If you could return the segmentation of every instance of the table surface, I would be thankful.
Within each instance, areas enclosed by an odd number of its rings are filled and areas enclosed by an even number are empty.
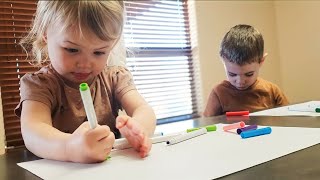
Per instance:
[[[320,179],[320,145],[318,144],[313,146],[285,156],[273,160],[232,174],[223,177],[218,179],[234,179],[239,180],[246,179],[257,179],[261,180],[266,179],[279,179],[283,180],[306,179]],[[41,179],[28,171],[18,166],[17,163],[39,159],[40,159],[24,148],[12,150],[0,156],[0,180],[16,180],[25,179],[30,180]],[[245,120],[246,124],[254,124],[268,126],[297,127],[305,127],[320,128],[320,117],[270,117],[263,116],[259,117],[250,117],[250,120]],[[198,127],[212,124],[223,123],[233,123],[241,121],[243,119],[227,119],[226,116],[218,116],[216,117],[201,118],[185,121],[160,125],[156,128],[166,133],[165,130],[173,126],[176,127],[181,127],[185,128],[185,126],[194,127]],[[175,129],[177,131],[184,129]],[[130,178],[134,180],[134,177]]]

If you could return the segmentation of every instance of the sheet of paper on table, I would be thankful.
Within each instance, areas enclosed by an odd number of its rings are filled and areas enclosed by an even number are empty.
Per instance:
[[[18,163],[21,167],[44,179],[53,179],[66,180],[75,179],[79,180],[98,179],[115,179],[119,180],[126,179],[136,179],[161,180],[165,179],[204,180],[212,179],[224,176],[274,159],[317,144],[320,142],[320,128],[275,127],[272,127],[272,133],[268,135],[259,136],[247,139],[243,139],[237,134],[233,132],[226,132],[222,131],[223,124],[217,124],[218,130],[214,132],[211,132],[168,147],[165,142],[154,144],[149,156],[143,159],[132,149],[113,151],[110,159],[102,163],[94,164],[83,164],[66,162],[62,162],[44,159],[33,161]]]

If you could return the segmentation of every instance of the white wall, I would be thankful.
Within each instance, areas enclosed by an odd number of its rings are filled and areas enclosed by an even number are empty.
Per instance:
[[[275,10],[276,14],[278,39],[281,62],[281,70],[282,86],[292,102],[299,102],[309,100],[320,100],[320,85],[319,81],[320,59],[320,1],[275,1]]]
[[[227,31],[232,27],[238,24],[250,24],[257,28],[263,35],[265,42],[265,51],[269,54],[261,70],[261,77],[262,77],[277,84],[282,88],[281,76],[280,70],[281,71],[276,30],[275,14],[273,1],[200,1],[196,0],[195,4],[197,19],[198,33],[199,56],[202,81],[202,95],[204,105],[206,104],[207,98],[213,86],[220,82],[226,78],[223,66],[219,56],[219,48],[221,40]]]

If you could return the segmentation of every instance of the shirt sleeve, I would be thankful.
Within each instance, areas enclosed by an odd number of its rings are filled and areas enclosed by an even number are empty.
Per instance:
[[[112,80],[116,98],[120,101],[123,95],[132,90],[136,90],[136,89],[132,76],[130,72],[127,68],[119,66],[116,66],[112,74]]]
[[[206,117],[220,115],[222,114],[222,109],[220,101],[216,93],[213,88],[209,96],[205,110],[203,114]]]
[[[286,96],[285,95],[277,85],[274,85],[274,92],[275,102],[277,106],[284,106],[289,104],[289,102]]]
[[[54,107],[55,101],[54,97],[54,93],[56,90],[54,84],[57,84],[57,82],[53,82],[52,78],[49,78],[48,75],[43,74],[39,73],[41,74],[26,74],[21,78],[20,83],[20,101],[16,108],[15,109],[15,114],[19,117],[21,116],[22,104],[25,100],[29,100],[36,101],[46,104],[49,108]]]

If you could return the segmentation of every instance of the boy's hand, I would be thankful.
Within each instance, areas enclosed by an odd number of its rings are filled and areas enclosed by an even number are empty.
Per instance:
[[[136,151],[138,151],[141,157],[146,157],[151,149],[152,144],[150,139],[140,124],[132,118],[128,116],[124,115],[121,115],[117,117],[116,122],[116,128],[118,128],[120,132],[127,140]]]
[[[90,129],[89,122],[85,122],[79,126],[74,132],[69,139],[66,144],[66,153],[68,156],[70,161],[74,162],[87,163],[92,163],[101,162],[105,160],[111,151],[113,145],[115,140],[115,135],[111,132],[109,127],[105,125],[101,126],[99,125],[94,129]]]

